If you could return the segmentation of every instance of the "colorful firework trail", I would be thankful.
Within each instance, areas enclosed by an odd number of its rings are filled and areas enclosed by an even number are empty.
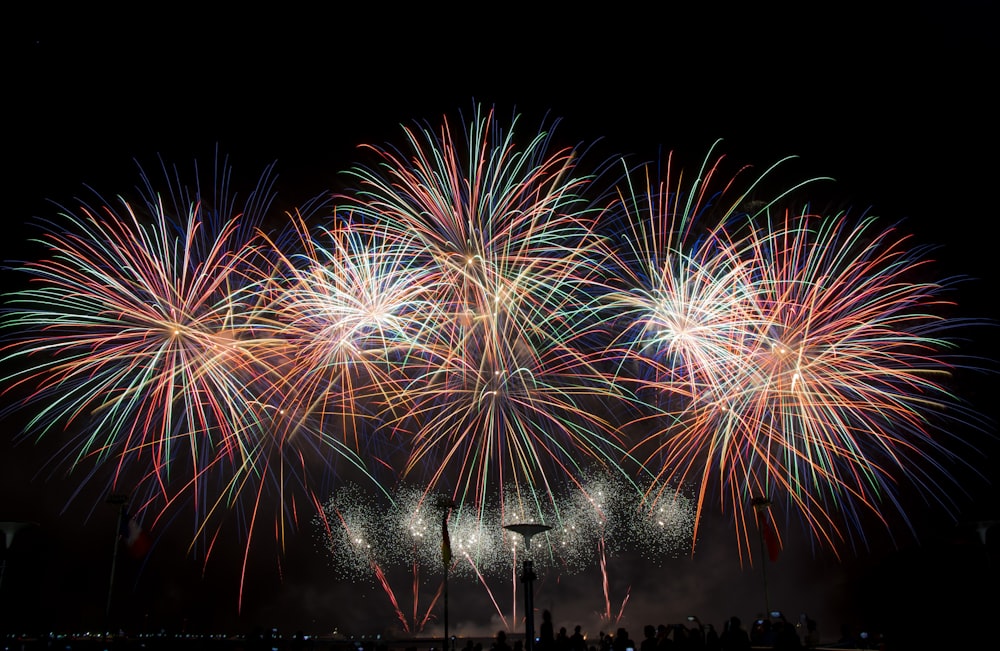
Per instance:
[[[619,337],[608,353],[619,360],[619,378],[651,393],[658,408],[642,421],[647,428],[635,448],[664,486],[689,483],[699,485],[698,513],[714,498],[733,515],[741,554],[751,555],[751,532],[781,512],[801,519],[816,540],[836,551],[853,533],[863,538],[862,511],[874,516],[887,528],[886,511],[892,508],[905,518],[898,487],[905,483],[945,506],[948,485],[958,487],[941,462],[961,460],[948,441],[935,437],[934,421],[976,426],[976,415],[948,391],[950,336],[966,323],[940,317],[949,283],[916,281],[928,250],[906,248],[906,238],[878,227],[873,217],[852,221],[844,214],[827,217],[789,212],[781,222],[771,218],[776,201],[749,202],[744,191],[705,220],[706,192],[699,177],[690,189],[668,178],[666,183],[624,193],[620,208],[628,223],[620,266],[625,282],[605,295],[611,309],[623,315]],[[747,513],[754,497],[766,497],[774,508]],[[690,236],[698,219],[707,221],[698,239]],[[718,192],[722,198],[734,188],[732,180]]]
[[[514,545],[487,546],[483,528],[523,519],[552,523],[544,564],[564,572],[604,562],[626,536],[607,536],[600,495],[642,495],[643,516],[630,522],[666,550],[677,549],[676,528],[658,526],[664,512],[686,514],[688,486],[697,494],[687,542],[694,546],[700,515],[713,504],[733,516],[741,558],[751,555],[750,499],[765,496],[775,508],[752,515],[800,517],[815,541],[834,550],[864,538],[866,514],[888,526],[890,512],[906,517],[904,486],[947,508],[953,481],[945,467],[965,459],[945,434],[949,424],[983,427],[975,413],[949,391],[948,371],[963,364],[950,343],[967,322],[950,317],[949,280],[928,282],[930,252],[867,216],[815,216],[791,203],[813,180],[764,193],[771,169],[755,178],[745,170],[722,182],[721,159],[708,158],[688,185],[669,163],[662,179],[649,166],[642,186],[628,170],[608,196],[606,163],[590,166],[587,149],[554,147],[554,123],[516,139],[517,115],[505,131],[492,112],[477,111],[458,138],[446,118],[440,129],[404,129],[408,151],[366,145],[378,164],[347,170],[356,187],[305,204],[275,235],[262,227],[274,199],[270,169],[241,205],[231,191],[228,165],[218,169],[211,191],[191,190],[167,172],[165,196],[144,173],[138,201],[81,205],[41,224],[44,259],[14,264],[30,286],[7,295],[3,326],[4,395],[32,414],[22,438],[59,441],[68,469],[112,490],[124,485],[164,525],[189,509],[195,524],[194,549],[212,550],[223,522],[232,520],[250,549],[250,539],[272,520],[278,543],[306,510],[342,517],[349,507],[323,510],[324,499],[340,482],[361,477],[384,496],[401,477],[423,488],[398,498],[398,518],[408,518],[429,495],[447,493],[460,507],[452,516],[458,574],[482,582],[500,567],[510,571]],[[371,531],[362,558],[367,573],[384,566]],[[411,568],[429,562],[434,549],[414,542],[406,551]],[[594,464],[623,483],[603,491],[589,473]],[[356,532],[361,525],[339,518],[323,526]],[[403,619],[415,627],[423,618],[416,610]]]

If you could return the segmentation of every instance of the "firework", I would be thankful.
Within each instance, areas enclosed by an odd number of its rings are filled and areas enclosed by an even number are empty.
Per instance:
[[[741,451],[739,476],[743,489],[768,498],[778,509],[798,515],[816,539],[837,550],[845,539],[864,538],[863,514],[867,513],[889,528],[888,515],[893,511],[909,524],[900,488],[905,485],[947,511],[958,480],[947,468],[964,465],[961,434],[978,425],[974,413],[949,389],[953,370],[971,362],[957,353],[956,334],[971,322],[946,316],[954,305],[947,295],[960,279],[935,279],[930,248],[911,245],[912,237],[869,216],[796,214],[789,211],[779,220],[765,222],[748,237],[744,257],[754,259],[758,318],[741,356],[748,362],[745,373],[722,390],[713,405],[695,402],[688,409],[694,428],[713,427],[734,461],[736,445]]]
[[[645,448],[645,465],[669,486],[696,485],[698,514],[713,498],[733,514],[742,553],[750,554],[750,531],[780,513],[800,517],[816,540],[836,550],[851,533],[863,534],[859,515],[865,510],[887,525],[882,512],[890,504],[906,518],[895,487],[906,480],[943,500],[943,485],[931,477],[942,461],[955,461],[955,454],[933,435],[932,421],[972,415],[946,390],[949,367],[947,335],[962,323],[937,316],[948,303],[942,296],[948,284],[920,282],[915,275],[929,262],[923,249],[907,250],[905,237],[878,231],[873,217],[853,225],[846,215],[826,218],[804,215],[773,221],[775,200],[754,201],[731,180],[713,194],[700,185],[715,174],[716,164],[688,190],[680,183],[624,192],[620,210],[632,226],[623,238],[622,286],[606,294],[610,307],[621,312],[619,338],[609,353],[619,360],[619,380],[635,383],[654,409],[642,420],[636,451]],[[753,498],[764,499],[775,508],[747,513]],[[660,487],[652,493],[662,498],[674,489]]]
[[[283,246],[272,242],[276,263],[266,290],[267,304],[284,345],[272,363],[282,388],[275,387],[283,408],[295,410],[316,429],[337,432],[342,444],[359,451],[373,442],[371,435],[396,413],[409,411],[408,376],[425,364],[426,331],[440,321],[434,274],[414,256],[406,238],[383,227],[350,219],[349,215],[336,217],[332,227],[310,225],[301,216],[294,220],[297,238]],[[382,462],[389,466],[399,462],[388,458]]]
[[[411,436],[407,473],[422,473],[419,482],[477,502],[495,484],[512,487],[517,503],[552,493],[554,478],[572,479],[582,469],[577,460],[594,459],[617,468],[626,452],[608,415],[612,385],[598,368],[589,341],[594,333],[595,291],[606,251],[592,227],[598,212],[583,194],[594,175],[581,175],[581,150],[552,150],[545,129],[519,149],[512,131],[504,132],[491,112],[471,119],[463,142],[455,137],[447,120],[437,135],[429,127],[420,132],[407,129],[410,156],[388,148],[370,148],[382,162],[377,168],[357,167],[352,171],[359,187],[343,196],[344,204],[374,221],[414,237],[414,257],[428,261],[437,277],[437,303],[444,307],[434,327],[423,331],[425,356],[406,389],[412,408],[390,426]]]
[[[115,206],[99,197],[43,222],[38,242],[46,252],[44,259],[19,264],[14,269],[30,278],[30,288],[9,295],[5,313],[3,363],[14,370],[5,375],[5,395],[19,397],[12,409],[35,408],[22,436],[56,441],[63,451],[52,458],[70,473],[84,472],[84,483],[105,481],[105,490],[129,492],[135,513],[153,514],[154,524],[183,505],[190,505],[194,523],[193,550],[204,540],[206,559],[211,549],[210,525],[236,520],[236,533],[248,547],[267,505],[273,504],[279,540],[297,515],[295,486],[309,487],[310,465],[329,465],[328,457],[345,458],[348,449],[317,450],[327,444],[289,425],[302,419],[274,397],[283,395],[287,386],[271,362],[288,347],[262,298],[271,251],[261,234],[273,197],[273,172],[268,168],[243,204],[237,205],[230,189],[228,164],[217,164],[215,185],[204,192],[199,179],[189,188],[163,165],[167,194],[158,194],[154,180],[144,172],[137,200],[120,198]],[[304,495],[309,505],[317,502],[307,488]],[[266,493],[279,499],[261,500]]]
[[[169,203],[150,191],[137,203],[120,200],[120,206],[82,204],[77,211],[64,210],[57,220],[44,221],[41,242],[49,256],[42,261],[25,263],[17,269],[31,277],[31,288],[10,296],[5,325],[14,342],[4,347],[5,361],[24,367],[6,378],[9,390],[26,390],[26,403],[40,407],[27,426],[39,436],[53,435],[61,428],[81,433],[67,443],[68,461],[74,467],[85,461],[112,464],[119,472],[152,466],[150,477],[164,491],[180,476],[195,477],[217,457],[217,447],[230,457],[242,456],[241,433],[254,426],[243,407],[253,398],[243,391],[258,343],[244,307],[244,256],[237,251],[252,250],[253,242],[241,220],[215,212],[196,198]],[[266,175],[257,192],[268,192]]]
[[[618,554],[640,548],[645,556],[660,564],[690,548],[695,504],[683,491],[650,503],[634,485],[609,471],[589,471],[583,474],[581,487],[564,485],[553,497],[517,507],[515,495],[488,494],[486,514],[479,513],[481,503],[456,503],[445,513],[425,487],[400,485],[389,495],[374,495],[351,484],[340,487],[324,505],[324,515],[315,519],[322,543],[335,570],[342,577],[373,579],[381,587],[407,630],[419,630],[426,622],[427,612],[421,613],[416,604],[433,602],[443,577],[441,548],[442,518],[446,516],[452,552],[448,576],[483,588],[503,619],[506,600],[498,597],[501,587],[510,586],[509,606],[516,617],[519,562],[527,555],[539,573],[553,576],[579,574],[599,566],[604,577],[605,603],[602,610],[610,613],[607,577]],[[505,525],[529,522],[548,524],[552,529],[532,537],[530,550],[523,549],[524,538],[507,530]],[[404,571],[414,604],[413,616],[403,615],[398,588],[389,581]],[[509,504],[501,514],[500,503]]]

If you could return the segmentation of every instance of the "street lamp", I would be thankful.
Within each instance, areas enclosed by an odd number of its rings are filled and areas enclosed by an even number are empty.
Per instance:
[[[444,576],[443,585],[443,607],[444,615],[443,619],[444,631],[443,647],[446,651],[450,649],[448,610],[448,574],[451,563],[452,554],[447,524],[450,512],[457,507],[456,502],[450,498],[439,495],[435,502],[435,508],[441,512],[442,522],[442,559]]]
[[[2,594],[2,586],[6,568],[8,552],[17,533],[23,529],[36,523],[17,521],[10,521],[8,522],[0,522],[0,531],[2,531],[3,545],[3,554],[0,560],[0,594]],[[1,612],[0,614],[0,631],[5,630],[7,622],[5,620]]]
[[[106,503],[117,508],[117,523],[115,533],[112,557],[105,616],[107,624],[110,622],[110,618],[112,602],[112,597],[115,575],[117,558],[126,506],[129,500],[128,495],[121,493],[113,493],[106,499]]]
[[[2,559],[0,559],[0,587],[2,587],[5,572],[7,555],[7,551],[10,547],[16,534],[23,529],[33,524],[29,522],[0,522],[0,529],[3,533],[4,546],[3,551],[4,553]]]
[[[522,581],[525,585],[525,632],[524,651],[532,651],[534,640],[533,609],[533,582],[536,577],[533,568],[533,563],[530,557],[530,541],[532,536],[552,528],[548,525],[532,523],[504,525],[505,529],[521,535],[524,539],[526,552],[523,564]]]

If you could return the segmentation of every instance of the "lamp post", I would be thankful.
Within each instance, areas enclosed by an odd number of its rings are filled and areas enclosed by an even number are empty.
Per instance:
[[[447,524],[450,512],[457,506],[454,500],[440,495],[435,502],[435,507],[442,512],[442,557],[444,577],[443,582],[443,619],[444,633],[443,648],[448,651],[450,647],[448,610],[448,575],[452,556]]]
[[[3,551],[4,553],[2,559],[0,559],[0,587],[2,587],[5,572],[7,555],[7,551],[10,547],[16,534],[21,530],[33,524],[29,522],[0,522],[0,529],[3,533],[4,545]]]
[[[17,533],[27,527],[31,526],[36,523],[18,521],[9,521],[5,522],[0,522],[0,529],[3,535],[3,554],[0,560],[0,595],[2,595],[2,587],[6,568],[8,552]],[[2,612],[0,612],[0,633],[6,629],[6,622]]]
[[[110,625],[110,618],[117,557],[126,505],[129,499],[127,495],[119,493],[114,493],[107,498],[106,503],[117,508],[117,517],[110,573],[105,616],[106,620],[106,624]]]
[[[533,607],[533,582],[536,577],[533,568],[533,562],[530,557],[530,541],[532,536],[552,528],[548,525],[533,523],[525,523],[521,524],[512,524],[503,526],[507,530],[520,534],[524,538],[526,551],[521,579],[525,586],[525,630],[524,651],[532,651],[534,640]]]

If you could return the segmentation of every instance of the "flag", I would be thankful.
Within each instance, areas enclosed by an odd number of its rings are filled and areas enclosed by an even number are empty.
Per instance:
[[[120,539],[124,542],[126,550],[132,558],[141,559],[146,555],[152,546],[152,537],[133,516],[123,509],[121,516],[121,520]]]
[[[452,555],[450,541],[447,524],[447,512],[442,519],[442,543],[441,545],[443,565],[446,567],[450,566]]]
[[[765,518],[762,524],[764,541],[767,548],[770,561],[773,562],[777,560],[781,546],[780,540],[775,525],[769,518]]]
[[[773,562],[777,560],[781,548],[781,544],[776,525],[768,512],[772,504],[769,498],[765,496],[759,496],[754,498],[750,501],[756,512],[757,522],[762,541],[762,547],[765,543],[768,551],[769,559]]]

